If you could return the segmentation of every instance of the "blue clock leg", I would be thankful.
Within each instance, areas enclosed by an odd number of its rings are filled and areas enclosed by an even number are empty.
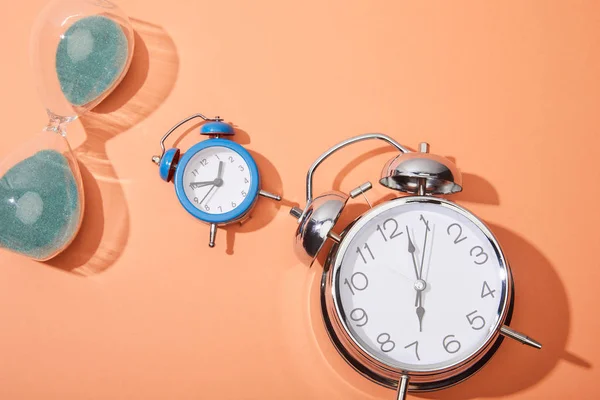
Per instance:
[[[263,197],[278,201],[281,201],[281,196],[271,193],[261,189],[259,192],[259,195],[263,196]]]
[[[216,233],[217,229],[217,225],[213,223],[213,224],[210,225],[210,232],[209,243],[209,247],[213,248],[215,245]]]

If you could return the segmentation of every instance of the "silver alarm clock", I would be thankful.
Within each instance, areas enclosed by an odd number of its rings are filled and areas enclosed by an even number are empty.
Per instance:
[[[426,143],[421,144],[418,152],[411,152],[388,136],[380,134],[366,134],[349,139],[331,148],[314,162],[307,174],[307,203],[305,209],[293,208],[291,213],[299,222],[296,237],[296,247],[301,257],[312,264],[328,239],[334,242],[325,264],[321,286],[321,304],[323,317],[329,336],[339,352],[359,373],[380,384],[397,390],[397,399],[404,399],[407,391],[428,391],[449,387],[471,376],[489,360],[506,336],[539,349],[541,344],[509,327],[513,305],[513,280],[507,260],[492,232],[474,215],[457,204],[436,196],[452,194],[462,190],[460,173],[454,164],[445,158],[431,154]],[[348,145],[370,139],[384,140],[400,152],[385,165],[379,182],[385,187],[410,194],[372,207],[337,235],[333,229],[348,200],[364,193],[372,187],[369,181],[347,194],[334,191],[313,198],[312,183],[314,171],[331,154]]]

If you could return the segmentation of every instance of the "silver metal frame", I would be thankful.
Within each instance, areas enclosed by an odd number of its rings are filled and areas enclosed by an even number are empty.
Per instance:
[[[411,151],[406,148],[387,135],[376,133],[369,133],[350,138],[339,143],[330,148],[315,160],[308,170],[306,180],[306,205],[303,212],[298,219],[300,220],[305,215],[306,211],[313,200],[313,175],[320,164],[334,153],[343,148],[352,144],[362,141],[376,139],[383,140],[405,154]]]
[[[341,236],[341,242],[333,246],[326,261],[321,284],[321,304],[324,321],[329,335],[338,351],[359,373],[380,384],[394,389],[398,388],[400,381],[405,383],[405,377],[409,378],[407,389],[411,391],[427,391],[445,388],[456,384],[469,377],[483,366],[492,356],[502,341],[501,330],[504,324],[509,322],[513,306],[513,282],[510,268],[498,242],[484,223],[467,210],[448,200],[426,196],[407,196],[388,201],[368,211],[352,223]],[[486,236],[496,253],[500,265],[506,272],[502,290],[502,299],[498,313],[498,317],[485,342],[471,355],[444,368],[415,371],[388,364],[371,353],[360,344],[359,340],[353,338],[342,314],[337,291],[338,280],[341,263],[345,249],[364,223],[388,209],[412,203],[432,203],[458,211],[476,225]]]

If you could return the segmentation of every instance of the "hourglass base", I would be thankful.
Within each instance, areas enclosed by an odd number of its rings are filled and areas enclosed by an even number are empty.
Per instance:
[[[0,247],[22,254],[34,259],[42,261],[49,259],[60,253],[72,242],[80,226],[83,213],[83,191],[79,189],[80,176],[77,167],[73,167],[65,155],[55,150],[48,149],[39,151],[17,163],[0,178]]]

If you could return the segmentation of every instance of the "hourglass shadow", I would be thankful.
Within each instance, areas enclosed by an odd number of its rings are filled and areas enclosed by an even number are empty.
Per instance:
[[[91,275],[104,271],[117,261],[126,246],[129,234],[129,214],[122,184],[108,156],[106,146],[108,141],[138,124],[154,112],[168,96],[173,88],[177,77],[179,62],[175,45],[163,28],[137,19],[131,19],[135,34],[135,48],[129,71],[117,88],[93,110],[80,119],[87,136],[85,141],[74,151],[82,166],[82,175],[85,193],[85,213],[80,232],[69,248],[57,257],[47,262],[52,266],[82,275]]]

